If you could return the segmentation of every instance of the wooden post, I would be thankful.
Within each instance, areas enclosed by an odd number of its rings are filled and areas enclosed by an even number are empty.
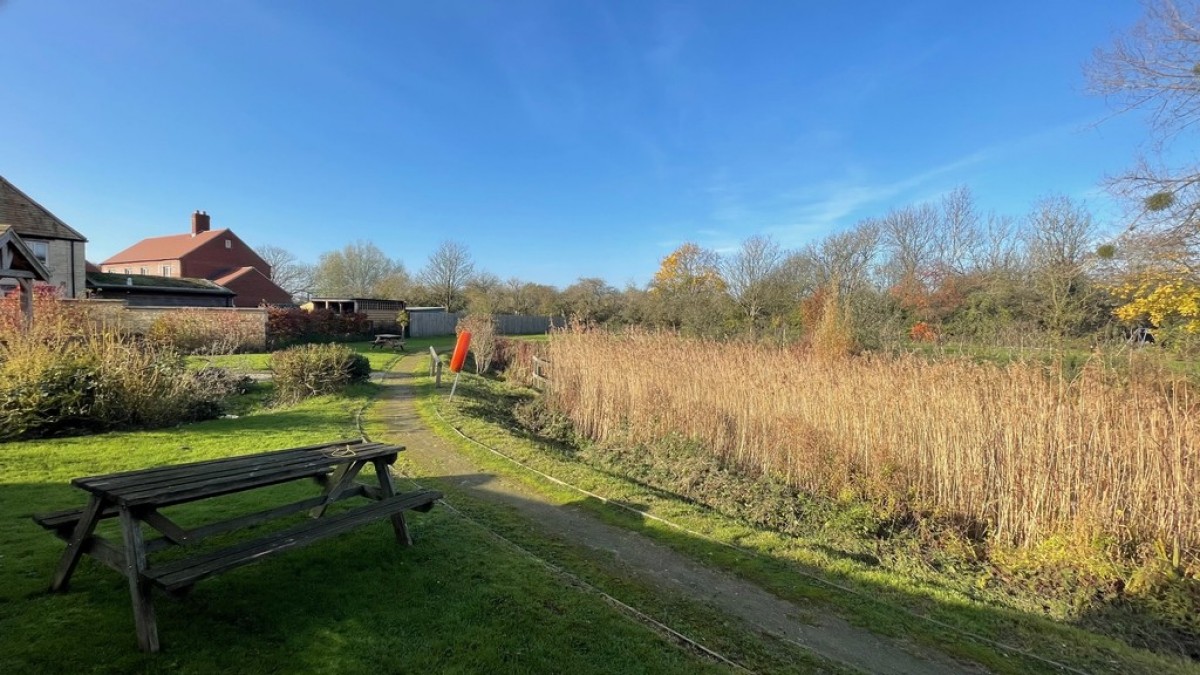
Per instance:
[[[383,499],[388,499],[394,497],[396,493],[388,462],[383,458],[372,460],[374,465]],[[397,541],[401,546],[412,546],[412,540],[402,510],[391,516],[391,520]]]
[[[435,379],[435,389],[441,386],[442,362],[433,346],[429,346],[430,356],[430,373]]]
[[[23,317],[25,327],[27,328],[32,324],[33,314],[33,279],[17,278],[20,296],[20,305]]]
[[[92,495],[79,520],[76,525],[60,562],[51,586],[51,591],[63,591],[67,590],[71,578],[81,556],[85,545],[92,535],[105,505],[99,497]]]
[[[120,511],[120,518],[126,558],[126,571],[131,595],[135,625],[139,647],[143,652],[159,652],[159,641],[154,608],[152,602],[150,584],[141,577],[147,566],[147,556],[140,524],[128,507],[121,506]]]

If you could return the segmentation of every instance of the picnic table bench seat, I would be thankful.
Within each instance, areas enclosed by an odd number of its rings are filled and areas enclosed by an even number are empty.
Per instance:
[[[399,334],[378,334],[374,336],[372,348],[392,348],[401,351],[405,351],[405,338]]]
[[[157,565],[142,573],[145,578],[166,590],[174,592],[184,589],[205,578],[261,560],[268,556],[285,551],[303,547],[323,539],[348,532],[361,525],[390,516],[408,509],[417,509],[428,506],[441,497],[441,493],[426,490],[402,495],[334,515],[307,521],[297,526],[248,542],[210,553]]]
[[[404,447],[350,440],[228,458],[150,468],[74,479],[71,484],[91,494],[85,507],[34,515],[34,522],[68,542],[51,587],[55,591],[66,590],[80,556],[87,555],[125,575],[129,581],[139,645],[145,651],[158,651],[159,643],[149,587],[156,586],[177,596],[187,592],[196,581],[346,532],[373,521],[389,517],[398,543],[412,545],[404,515],[405,510],[429,511],[442,495],[438,491],[422,490],[397,494],[388,469]],[[307,478],[314,479],[323,489],[319,495],[253,513],[185,529],[160,512],[162,508]],[[174,546],[189,547],[210,536],[249,527],[306,510],[314,519],[221,549],[152,564],[147,555]],[[116,517],[121,521],[122,540],[113,542],[94,533],[99,521]],[[328,516],[325,511],[335,502],[362,496],[375,502]],[[368,464],[374,465],[378,486],[356,482],[357,475]],[[148,540],[143,538],[143,524],[162,535]]]

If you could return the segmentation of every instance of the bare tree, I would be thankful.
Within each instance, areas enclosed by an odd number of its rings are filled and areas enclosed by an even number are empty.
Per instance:
[[[452,241],[444,241],[430,256],[425,266],[418,275],[420,282],[426,286],[433,297],[450,311],[455,311],[460,308],[463,291],[467,283],[474,274],[474,263],[465,245]]]
[[[757,235],[744,240],[738,251],[721,261],[721,269],[728,293],[745,316],[750,328],[754,330],[756,323],[763,312],[773,305],[778,305],[783,294],[783,287],[780,270],[783,259],[783,253],[778,243],[766,236]]]
[[[941,202],[940,225],[936,233],[934,245],[939,266],[944,273],[964,275],[976,270],[979,265],[983,239],[980,227],[980,219],[971,190],[966,186],[959,186],[943,197]]]
[[[371,242],[357,241],[347,245],[343,249],[322,254],[316,267],[314,285],[317,291],[324,295],[347,297],[376,297],[381,293],[407,286],[407,274],[402,263],[389,257]]]
[[[294,298],[299,298],[310,294],[313,286],[314,269],[312,265],[300,261],[293,253],[281,247],[269,244],[258,246],[255,251],[270,265],[271,270],[270,279],[278,286],[286,291]]]
[[[982,228],[981,236],[982,240],[979,264],[987,274],[1008,273],[1015,271],[1020,265],[1021,253],[1019,249],[1020,231],[1013,218],[1008,215],[989,213]]]
[[[1119,112],[1138,110],[1148,113],[1151,153],[1157,155],[1182,135],[1195,133],[1200,116],[1200,4],[1194,0],[1145,0],[1145,16],[1125,35],[1118,37],[1109,48],[1097,50],[1087,70],[1091,91],[1106,97],[1115,104]],[[1133,199],[1139,206],[1140,215],[1133,223],[1145,222],[1162,229],[1180,230],[1191,236],[1197,235],[1200,218],[1200,171],[1196,166],[1174,167],[1144,159],[1129,172],[1110,181],[1110,185],[1118,195]]]
[[[620,308],[621,293],[600,278],[579,278],[575,283],[565,289],[562,294],[562,302],[564,310],[570,317],[588,322],[602,323],[614,317]]]
[[[1095,259],[1093,254],[1097,229],[1092,217],[1085,207],[1064,196],[1049,196],[1038,201],[1029,215],[1029,225],[1024,234],[1030,281],[1039,298],[1035,312],[1046,328],[1061,335],[1079,331],[1095,318],[1098,293],[1087,277],[1087,266]]]
[[[892,210],[879,221],[883,245],[888,255],[886,271],[890,284],[921,283],[924,276],[931,271],[940,217],[933,205],[927,204],[911,205]]]
[[[871,281],[873,263],[878,255],[881,235],[879,221],[868,219],[859,222],[850,230],[830,236],[821,242],[819,246],[812,249],[812,256],[817,265],[821,287],[836,282],[841,293],[845,295],[868,286]]]
[[[502,312],[504,290],[501,280],[494,274],[484,271],[475,274],[464,286],[467,310],[472,314],[490,315]]]

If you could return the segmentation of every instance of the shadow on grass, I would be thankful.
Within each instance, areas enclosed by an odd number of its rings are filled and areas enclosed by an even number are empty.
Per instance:
[[[51,594],[45,589],[64,544],[29,520],[30,514],[82,505],[83,493],[63,483],[0,484],[0,539],[6,543],[0,562],[0,620],[6,640],[0,650],[0,668],[7,672],[135,672],[167,669],[189,671],[402,671],[428,669],[612,672],[691,672],[701,665],[598,601],[566,585],[532,561],[504,547],[440,507],[410,517],[416,546],[398,549],[385,521],[200,583],[191,595],[177,602],[156,594],[163,654],[147,656],[136,651],[126,580],[91,560],[84,560],[67,594]],[[522,518],[496,517],[493,474],[485,472],[423,479],[498,532],[560,565],[567,553],[532,534],[529,527],[553,518],[556,512],[583,510],[717,567],[731,570],[803,609],[828,614],[835,590],[816,582],[797,582],[797,561],[772,555],[747,555],[587,497],[559,506],[508,496],[502,501]],[[1010,610],[913,597],[905,604],[934,619],[973,630],[1091,672],[1188,672],[1186,661],[1119,649],[1103,638],[1084,645],[1062,624]],[[873,631],[904,638],[915,637],[999,672],[1055,672],[1049,664],[950,633],[874,599],[905,592],[892,586],[873,587],[821,569],[823,576],[858,587],[863,595],[838,600],[839,613]],[[203,522],[313,494],[311,484],[296,483],[176,508],[181,523]],[[640,512],[646,505],[622,502]]]
[[[1172,627],[1156,619],[1172,600],[1168,597],[1147,602],[1116,594],[1099,596],[1075,619],[1067,623],[1036,612],[969,599],[980,597],[958,585],[922,577],[920,590],[908,590],[896,574],[873,574],[882,561],[874,554],[821,544],[805,544],[834,563],[830,566],[810,567],[790,558],[765,552],[760,555],[739,552],[727,546],[672,529],[589,498],[573,504],[591,510],[603,519],[668,544],[695,559],[709,561],[745,577],[785,598],[832,600],[849,619],[887,634],[919,638],[1003,672],[1055,671],[1052,665],[988,643],[992,639],[1089,672],[1126,672],[1133,671],[1196,672],[1200,667],[1194,660],[1200,652],[1200,633]],[[460,386],[458,407],[464,415],[503,426],[506,434],[559,449],[555,441],[517,426],[512,413],[515,404],[530,398],[518,392],[501,394],[478,386]],[[691,504],[741,521],[737,514],[729,514],[643,480],[587,462],[575,452],[562,451],[559,456],[579,462],[589,470],[634,485],[652,495]],[[855,590],[850,594],[796,574],[820,577]],[[984,640],[952,633],[946,625],[981,636]],[[777,535],[771,528],[751,528],[748,537],[755,531]],[[930,620],[920,619],[899,606]]]
[[[428,514],[408,513],[415,546],[398,547],[387,520],[201,582],[189,596],[178,600],[153,592],[163,652],[151,655],[137,651],[127,582],[121,575],[85,557],[65,594],[46,590],[64,543],[29,520],[31,513],[82,506],[84,493],[64,484],[0,484],[0,530],[5,546],[0,559],[0,617],[4,638],[0,646],[0,669],[4,672],[317,672],[636,672],[717,672],[713,666],[671,646],[657,634],[629,621],[605,602],[561,582],[539,564],[503,546],[440,506]],[[309,496],[317,489],[311,483],[299,482],[222,498],[175,507],[171,516],[183,524],[207,522]],[[452,476],[438,481],[481,487],[491,476]],[[281,528],[304,518],[297,516],[277,522]],[[104,536],[112,535],[113,525],[106,520]],[[152,555],[152,562],[179,550]]]

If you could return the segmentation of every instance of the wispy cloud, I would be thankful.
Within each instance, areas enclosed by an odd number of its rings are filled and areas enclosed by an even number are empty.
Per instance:
[[[971,168],[1028,153],[1066,136],[1085,130],[1090,119],[1078,119],[984,147],[942,163],[905,176],[884,180],[872,180],[864,169],[852,166],[845,169],[839,177],[766,193],[756,187],[757,181],[739,178],[729,167],[719,167],[703,189],[710,201],[709,219],[721,229],[707,235],[706,246],[715,247],[755,232],[769,233],[786,246],[796,246],[850,224],[852,220],[879,214],[899,201],[916,201],[947,188],[948,184],[962,182],[964,174]]]

